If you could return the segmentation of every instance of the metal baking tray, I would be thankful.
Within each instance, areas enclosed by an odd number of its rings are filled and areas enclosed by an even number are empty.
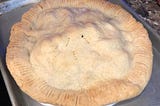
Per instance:
[[[43,105],[34,100],[19,89],[19,88],[10,74],[6,66],[5,58],[6,50],[7,45],[9,41],[10,31],[12,25],[21,19],[22,14],[25,12],[35,4],[30,4],[26,5],[25,3],[25,6],[21,5],[20,6],[22,7],[19,7],[9,12],[5,10],[5,14],[1,15],[0,18],[0,67],[3,78],[9,94],[12,105],[13,106],[41,106]],[[117,106],[160,106],[160,90],[159,92],[160,85],[160,54],[160,35],[159,35],[146,23],[126,4],[124,0],[108,0],[114,3],[116,3],[120,5],[132,14],[138,21],[142,22],[144,26],[145,26],[149,33],[149,36],[152,42],[153,46],[153,52],[154,56],[153,63],[153,70],[151,78],[147,86],[143,92],[138,96],[129,100],[123,101],[116,104],[114,105]],[[1,9],[0,7],[0,12],[2,12]]]

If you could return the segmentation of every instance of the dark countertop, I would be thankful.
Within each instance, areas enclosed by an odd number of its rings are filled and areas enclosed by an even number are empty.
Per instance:
[[[7,90],[4,83],[1,73],[0,74],[0,97],[1,101],[0,99],[0,105],[3,104],[5,106],[11,106],[11,103],[8,95]]]

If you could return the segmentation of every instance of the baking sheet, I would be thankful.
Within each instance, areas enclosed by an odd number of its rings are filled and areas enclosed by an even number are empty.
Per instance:
[[[39,2],[41,0],[5,0],[5,2],[1,2],[0,5],[0,15],[4,14],[18,7],[20,7],[28,4],[35,3]],[[2,0],[0,0],[0,1],[1,1]]]
[[[16,9],[8,13],[4,14],[1,16],[0,17],[0,61],[1,59],[0,64],[1,72],[3,76],[9,95],[13,106],[42,106],[41,104],[32,99],[27,95],[20,90],[11,76],[8,71],[5,64],[5,53],[6,47],[8,43],[9,37],[10,34],[9,34],[11,26],[16,22],[20,20],[22,14],[30,8],[33,4],[31,5],[27,5]],[[160,65],[159,67],[160,61],[160,45],[160,41],[158,37],[151,28],[146,26],[147,24],[143,22],[150,34],[150,37],[153,44],[154,61],[153,64],[153,71],[151,79],[149,83],[145,89],[142,94],[132,99],[121,102],[115,105],[116,106],[160,106],[160,90],[159,92],[160,84],[160,76],[159,78],[160,72]],[[112,1],[119,4],[119,3],[124,6],[125,2],[124,4],[123,0],[109,0]],[[124,7],[133,14],[134,14],[137,19],[139,20],[141,19],[138,19],[137,15],[126,6]]]

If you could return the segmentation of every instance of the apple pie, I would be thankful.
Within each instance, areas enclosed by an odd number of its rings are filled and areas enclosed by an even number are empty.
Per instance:
[[[16,23],[11,30],[10,41],[7,48],[6,60],[9,71],[22,91],[29,95],[34,99],[40,102],[61,106],[101,106],[107,104],[114,103],[134,97],[140,94],[144,89],[150,78],[152,70],[152,45],[147,32],[141,23],[137,22],[131,15],[119,6],[104,0],[43,0],[34,6],[22,16],[21,21]]]

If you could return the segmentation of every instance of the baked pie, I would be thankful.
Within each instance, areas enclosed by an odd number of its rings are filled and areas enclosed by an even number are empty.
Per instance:
[[[147,84],[151,75],[152,67],[152,45],[147,33],[142,24],[138,22],[127,12],[119,6],[104,0],[43,0],[23,15],[21,21],[16,23],[11,30],[10,42],[7,48],[6,60],[9,71],[22,91],[23,91],[37,101],[61,106],[101,106],[107,104],[114,103],[134,97],[141,93]]]

